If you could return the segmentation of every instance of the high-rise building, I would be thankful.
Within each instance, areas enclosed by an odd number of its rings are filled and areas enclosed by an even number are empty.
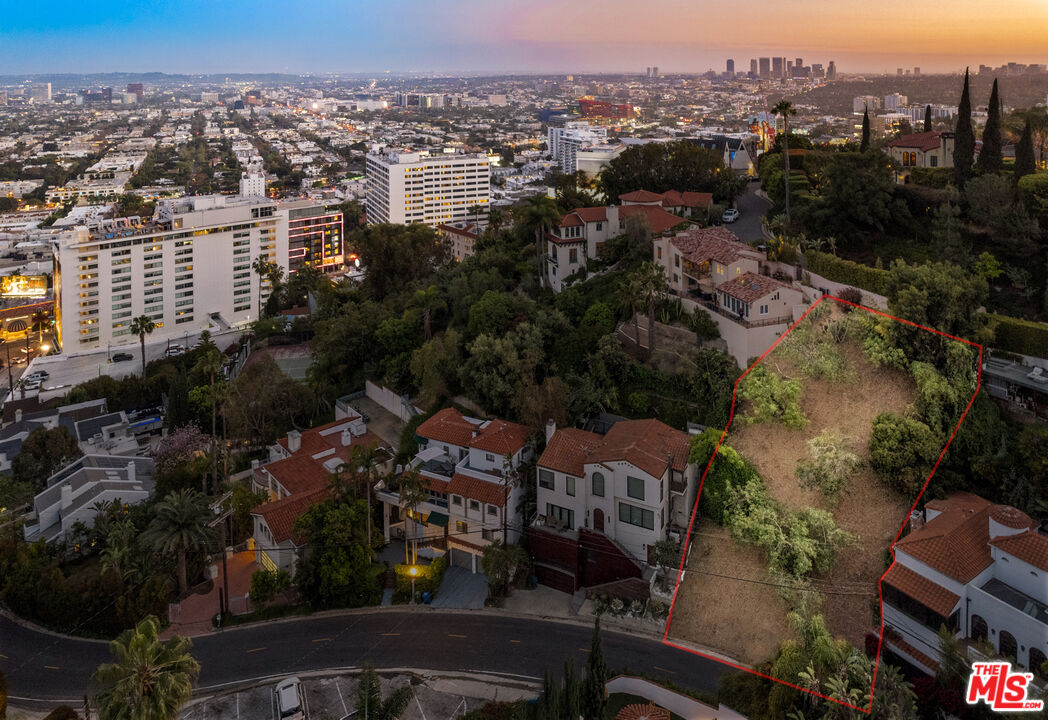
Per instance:
[[[652,70],[651,66],[647,66],[646,71],[646,77],[651,79],[652,75]]]
[[[879,109],[881,105],[881,98],[877,96],[863,95],[865,96],[857,96],[853,98],[853,113],[859,114],[863,113],[866,109],[873,111]]]
[[[827,68],[826,75],[827,80],[834,81],[837,79],[837,71],[836,66],[834,60],[830,60]]]
[[[750,74],[755,77],[759,77],[759,68],[757,59],[750,59]]]
[[[771,77],[777,79],[781,79],[784,75],[785,66],[784,62],[784,58],[780,57],[772,57]]]
[[[811,77],[814,79],[821,79],[825,77],[825,71],[823,65],[818,63],[813,63],[811,67]]]
[[[733,59],[728,59],[726,62],[726,72],[728,76],[734,76],[735,70],[735,63]]]
[[[200,196],[159,201],[153,218],[144,224],[135,218],[104,219],[63,232],[57,238],[55,252],[55,301],[58,339],[66,353],[137,341],[130,330],[131,318],[147,314],[157,326],[150,340],[179,337],[205,329],[243,325],[259,317],[259,294],[264,304],[270,287],[252,271],[251,263],[261,255],[292,273],[305,266],[337,268],[342,266],[342,213],[328,213],[308,200],[281,204],[261,197]],[[296,238],[288,238],[292,227]],[[298,248],[292,257],[291,246]]]
[[[404,224],[418,222],[432,226],[466,218],[475,206],[486,207],[489,200],[490,181],[487,155],[445,154],[431,156],[418,152],[385,149],[366,155],[367,194],[366,199],[368,223],[395,223]]]
[[[547,145],[552,160],[559,163],[561,171],[566,174],[572,174],[578,170],[576,153],[585,146],[600,145],[607,142],[607,127],[591,126],[588,122],[580,121],[568,121],[559,126],[551,125],[547,131]]]
[[[900,67],[898,68],[897,69],[897,76],[903,76],[904,74],[904,69]]]
[[[914,67],[913,71],[913,75],[916,76],[920,76],[921,72],[921,71],[920,67]]]
[[[908,104],[908,97],[897,93],[892,93],[883,97],[883,105],[884,109],[891,112],[897,112]]]
[[[30,92],[30,101],[35,104],[51,103],[52,99],[52,90],[51,83],[36,83],[32,85]]]
[[[804,65],[803,60],[801,57],[797,57],[794,62],[794,68],[798,69],[803,68]]]
[[[794,65],[792,59],[786,62],[786,67],[784,77],[790,78],[794,76]]]
[[[759,77],[762,79],[769,79],[771,76],[771,62],[770,58],[763,57],[765,58],[759,58]]]
[[[658,78],[659,76],[659,71],[658,66],[652,66],[652,77],[654,78]]]
[[[266,179],[265,174],[262,170],[253,169],[253,170],[242,173],[239,185],[240,190],[239,194],[243,197],[266,197]]]
[[[406,93],[398,92],[395,97],[396,104],[402,107],[425,108],[445,108],[447,97],[442,93],[424,93],[410,92]]]
[[[141,103],[144,95],[144,88],[142,83],[128,83],[125,92],[134,94],[136,97],[138,102]]]

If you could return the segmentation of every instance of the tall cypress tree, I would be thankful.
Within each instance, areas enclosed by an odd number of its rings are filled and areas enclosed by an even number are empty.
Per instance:
[[[928,132],[932,131],[932,113],[930,104],[926,106],[925,111],[924,126],[923,131]]]
[[[581,686],[579,682],[576,666],[573,660],[566,660],[564,670],[564,678],[560,706],[563,716],[569,720],[578,720],[582,713],[581,704]]]
[[[860,147],[860,152],[864,152],[869,148],[870,140],[870,125],[868,111],[868,106],[865,106],[862,127],[862,135]]]
[[[1027,117],[1022,135],[1016,146],[1015,162],[1014,169],[1014,179],[1016,183],[1024,176],[1036,172],[1036,165],[1033,142],[1031,121],[1028,115]]]
[[[1002,166],[1002,150],[1001,111],[998,90],[998,82],[995,77],[993,84],[987,114],[987,119],[982,138],[982,146],[977,163],[977,168],[980,173],[998,173]]]
[[[608,677],[608,668],[604,660],[600,632],[600,620],[599,615],[595,621],[590,650],[587,660],[587,671],[583,687],[582,708],[584,720],[604,720],[606,712],[607,701],[606,688]]]
[[[958,113],[955,131],[953,159],[956,184],[959,188],[963,188],[967,180],[971,177],[975,143],[974,131],[972,127],[969,82],[969,72],[966,67],[962,95],[958,107]]]

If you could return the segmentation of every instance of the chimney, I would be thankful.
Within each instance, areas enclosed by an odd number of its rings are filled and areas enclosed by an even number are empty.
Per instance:
[[[15,422],[21,422],[22,418],[22,411],[20,408],[16,408],[15,413]]]
[[[350,446],[352,439],[352,433],[348,427],[341,430],[341,442],[342,446]]]
[[[127,478],[130,483],[134,483],[136,480],[136,466],[134,460],[128,462],[127,469]]]
[[[556,424],[553,419],[549,419],[546,424],[545,434],[546,442],[549,443],[556,430]]]
[[[299,451],[301,447],[301,433],[295,429],[287,432],[288,449],[291,454],[295,453]]]

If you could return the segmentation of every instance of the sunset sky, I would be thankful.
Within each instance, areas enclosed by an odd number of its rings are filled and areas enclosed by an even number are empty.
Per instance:
[[[148,4],[118,0],[58,1],[43,3],[23,2],[5,8],[0,30],[0,73],[139,71],[194,72],[373,72],[388,71],[477,72],[593,72],[642,71],[650,64],[665,72],[723,71],[725,58],[734,57],[737,69],[748,70],[749,57],[777,55],[825,64],[832,58],[844,72],[894,72],[896,67],[920,66],[923,72],[954,71],[967,65],[1048,62],[1048,0],[878,0],[830,0],[718,2],[707,0],[358,0],[156,0]]]

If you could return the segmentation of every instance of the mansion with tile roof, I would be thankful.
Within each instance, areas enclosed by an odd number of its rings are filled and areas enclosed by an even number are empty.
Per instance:
[[[355,448],[376,445],[389,450],[389,445],[367,429],[362,416],[354,413],[322,426],[303,431],[293,430],[269,448],[269,462],[252,468],[252,490],[268,494],[268,501],[252,509],[253,533],[256,561],[260,567],[270,570],[284,570],[293,575],[297,561],[297,553],[306,540],[294,532],[295,521],[308,510],[331,497],[331,478],[350,459]]]
[[[908,181],[909,174],[913,168],[953,168],[954,132],[929,131],[901,136],[887,144],[885,150],[899,167],[895,172],[897,182],[904,183]]]
[[[1048,657],[1048,536],[1041,533],[1028,515],[1012,507],[994,504],[970,493],[957,493],[946,499],[927,502],[923,520],[916,515],[913,529],[895,544],[895,561],[882,580],[885,647],[931,675],[936,671],[940,655],[937,631],[943,624],[962,639],[987,641],[997,653],[1035,672]]]
[[[576,544],[589,535],[601,535],[607,540],[603,563],[617,550],[639,566],[648,563],[649,551],[675,528],[682,532],[687,527],[697,491],[699,468],[689,461],[689,435],[653,419],[618,420],[603,434],[572,428],[557,429],[552,421],[546,426],[547,444],[537,464],[537,518],[532,528],[532,552],[540,568],[539,576],[583,574],[557,557],[544,555],[535,536],[554,535]],[[577,588],[582,577],[572,584]]]
[[[453,408],[444,408],[426,419],[416,429],[419,451],[411,463],[427,486],[429,498],[414,511],[405,508],[397,491],[380,483],[376,488],[376,496],[383,504],[383,532],[386,540],[398,537],[447,551],[449,564],[480,573],[480,557],[484,548],[494,540],[503,538],[510,543],[518,542],[522,529],[520,510],[525,492],[524,481],[514,472],[532,457],[529,429],[522,425],[497,419],[483,420],[465,416]]]

